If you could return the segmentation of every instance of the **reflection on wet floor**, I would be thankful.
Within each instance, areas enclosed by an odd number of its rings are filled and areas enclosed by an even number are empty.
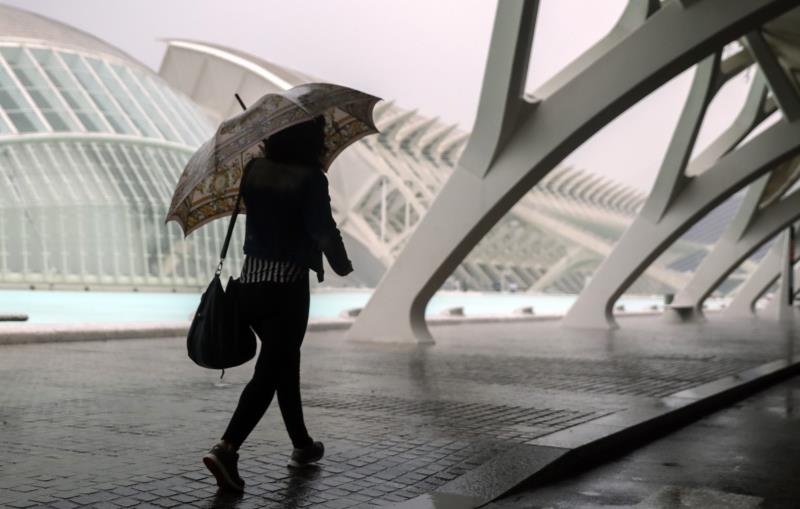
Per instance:
[[[695,509],[727,509],[732,508],[797,509],[800,498],[800,486],[797,482],[797,474],[800,470],[800,413],[797,409],[800,404],[800,375],[729,407],[617,459],[569,479],[533,490],[509,496],[490,505],[486,509]]]
[[[704,488],[692,488],[673,486],[665,486],[652,496],[633,506],[614,506],[618,509],[754,509],[760,506],[762,498],[725,492]]]
[[[317,486],[315,481],[320,479],[322,469],[317,465],[311,465],[301,469],[291,469],[281,490],[280,502],[282,509],[295,509],[309,507],[307,499],[310,493],[315,490],[319,490],[322,486]],[[222,491],[218,491],[213,498],[206,500],[206,504],[202,506],[206,509],[236,509],[246,505],[251,508],[253,501],[251,497],[245,497],[245,494]]]

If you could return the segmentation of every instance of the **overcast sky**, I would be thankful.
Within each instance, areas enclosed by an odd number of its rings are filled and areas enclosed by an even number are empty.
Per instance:
[[[156,71],[166,48],[159,38],[191,38],[226,45],[322,79],[358,88],[428,115],[470,130],[474,121],[496,4],[495,0],[171,0],[0,0],[0,2],[33,11],[83,29],[117,46]],[[672,81],[613,122],[567,159],[566,163],[607,175],[645,190],[650,187],[691,81],[691,70]],[[609,30],[626,4],[626,0],[541,0],[527,89],[532,90],[581,53]],[[743,78],[730,83],[712,107],[708,121],[701,134],[700,146],[723,127],[737,111],[731,107],[744,94],[746,83]]]

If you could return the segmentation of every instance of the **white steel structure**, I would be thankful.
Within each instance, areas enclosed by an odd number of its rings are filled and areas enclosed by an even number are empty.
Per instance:
[[[640,192],[597,175],[560,165],[532,189],[498,222],[456,268],[444,284],[446,288],[485,290],[510,287],[537,292],[578,293],[602,260],[611,252],[613,245],[639,211],[646,197]],[[381,134],[365,138],[343,153],[329,172],[333,207],[357,269],[345,282],[331,275],[331,284],[376,286],[386,269],[391,266],[453,172],[470,135],[455,127],[388,103],[380,103],[374,112]],[[236,91],[248,102],[263,95],[315,79],[237,50],[199,41],[170,40],[159,74],[172,86],[186,93],[218,121],[236,113],[240,108],[233,95]],[[654,263],[632,289],[639,293],[675,293],[688,281],[689,273],[718,237],[725,222],[714,216]],[[739,271],[731,281],[739,281],[747,271]]]
[[[726,0],[631,0],[616,26],[602,39],[529,97],[524,92],[538,9],[538,0],[501,0],[498,4],[476,123],[467,146],[454,171],[348,333],[352,339],[433,342],[424,317],[428,301],[480,241],[568,155],[609,122],[682,71],[696,64],[694,82],[651,194],[640,213],[597,270],[565,318],[567,326],[605,328],[614,324],[613,309],[616,300],[676,241],[707,214],[743,189],[747,190],[736,217],[711,255],[717,264],[699,268],[692,278],[703,280],[687,289],[681,309],[695,309],[725,274],[734,270],[747,256],[800,216],[792,159],[800,153],[800,98],[797,87],[799,38],[797,0],[749,0],[743,3]],[[695,140],[710,101],[726,81],[753,64],[761,74],[735,123],[702,153],[692,157]],[[775,103],[782,117],[749,140],[744,138],[768,117]],[[741,38],[742,49],[729,53],[724,49]],[[773,99],[765,102],[767,87]]]
[[[25,11],[0,6],[0,283],[5,286],[60,287],[94,287],[195,289],[205,286],[216,263],[224,225],[215,225],[185,240],[176,224],[164,225],[165,214],[176,179],[193,150],[214,131],[212,122],[189,100],[128,55],[84,32]]]

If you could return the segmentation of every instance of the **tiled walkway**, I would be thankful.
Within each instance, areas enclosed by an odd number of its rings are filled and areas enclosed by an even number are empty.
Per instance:
[[[303,389],[306,417],[312,436],[325,442],[327,453],[318,468],[296,473],[285,466],[290,446],[277,409],[272,407],[241,450],[240,468],[247,491],[241,498],[222,497],[199,459],[221,434],[254,364],[228,371],[222,384],[218,372],[198,368],[186,356],[184,338],[0,346],[0,507],[332,507],[373,507],[399,502],[430,491],[515,445],[781,357],[785,349],[783,337],[767,324],[668,325],[655,318],[629,318],[617,332],[566,331],[553,322],[443,326],[433,329],[438,344],[426,347],[345,342],[341,332],[308,333],[303,349]]]

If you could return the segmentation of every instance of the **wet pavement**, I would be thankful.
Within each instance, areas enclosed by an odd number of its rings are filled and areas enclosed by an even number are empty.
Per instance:
[[[186,356],[184,338],[10,345],[0,348],[0,507],[374,507],[395,504],[435,490],[501,454],[508,454],[536,440],[765,363],[787,354],[786,333],[765,322],[670,325],[655,317],[623,319],[623,329],[612,332],[564,330],[555,322],[439,326],[433,329],[436,346],[345,342],[341,331],[309,332],[303,348],[302,383],[306,417],[312,436],[326,444],[326,455],[317,468],[296,474],[284,466],[291,448],[276,407],[271,409],[241,449],[240,470],[247,485],[244,497],[222,498],[199,459],[219,437],[253,368],[252,362],[227,372],[221,384],[218,372],[196,367]]]
[[[800,484],[797,477],[800,472],[800,377],[795,377],[620,458],[561,482],[507,497],[490,505],[486,509],[613,509],[645,508],[650,509],[729,509],[733,508],[794,509],[800,506]]]

